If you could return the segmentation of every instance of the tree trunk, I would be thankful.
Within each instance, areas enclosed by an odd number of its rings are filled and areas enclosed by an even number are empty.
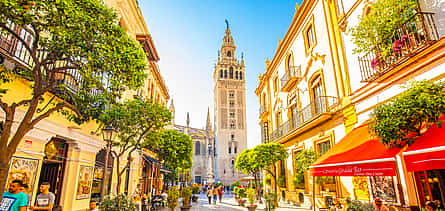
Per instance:
[[[258,183],[257,179],[257,175],[258,174],[254,173],[254,178],[255,184],[257,195],[257,200],[261,200],[260,195]]]
[[[3,190],[8,191],[5,189],[6,185],[6,180],[8,173],[9,168],[9,164],[10,158],[9,158],[6,156],[0,156],[0,178],[3,178],[1,179],[0,180],[0,187],[3,188],[1,192],[0,190],[0,198],[2,198]]]
[[[117,174],[117,181],[116,194],[119,194],[120,193],[121,179],[120,163],[120,156],[118,156],[116,160],[116,164],[117,164],[116,168],[118,176]]]

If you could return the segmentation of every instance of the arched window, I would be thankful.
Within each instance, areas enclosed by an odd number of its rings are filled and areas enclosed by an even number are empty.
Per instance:
[[[197,141],[195,143],[195,155],[200,155],[200,143],[201,142]]]
[[[233,79],[233,69],[234,68],[230,67],[229,72],[229,78],[232,79]]]
[[[293,61],[291,53],[288,57],[287,62],[287,69],[288,71],[291,70],[291,69],[293,65]]]
[[[238,79],[238,71],[236,71],[235,74],[235,79]]]
[[[326,107],[325,104],[325,99],[323,98],[324,94],[323,87],[323,82],[320,74],[311,81],[310,86],[310,90],[312,99],[314,103],[314,109],[315,115],[320,113],[323,112]]]
[[[229,155],[231,152],[231,147],[229,146],[228,151]]]
[[[227,70],[224,70],[224,78],[227,78]]]
[[[239,75],[239,79],[242,80],[243,80],[243,72],[240,72]]]
[[[223,78],[223,70],[220,70],[220,78]]]
[[[227,53],[227,57],[231,57],[231,51],[228,51]]]

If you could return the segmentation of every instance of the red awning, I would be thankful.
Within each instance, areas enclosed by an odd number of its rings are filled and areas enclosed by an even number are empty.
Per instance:
[[[435,125],[432,126],[423,134],[410,146],[403,153],[406,165],[408,171],[418,171],[436,169],[445,169],[445,124],[440,128]],[[439,119],[444,120],[445,119],[445,115]]]
[[[356,128],[348,134],[315,162],[310,168],[312,176],[396,176],[395,157],[402,149],[396,148],[388,149],[377,139],[369,134],[368,129],[368,124],[366,123]]]

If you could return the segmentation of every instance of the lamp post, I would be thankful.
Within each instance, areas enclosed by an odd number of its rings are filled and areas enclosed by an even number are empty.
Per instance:
[[[104,168],[103,175],[102,179],[103,178],[101,186],[101,192],[100,197],[101,201],[103,201],[105,193],[106,187],[105,189],[106,182],[108,179],[108,175],[107,173],[108,169],[108,165],[109,155],[111,148],[111,144],[113,140],[113,135],[115,135],[115,130],[111,125],[107,125],[106,127],[102,129],[103,140],[106,142],[106,151]]]

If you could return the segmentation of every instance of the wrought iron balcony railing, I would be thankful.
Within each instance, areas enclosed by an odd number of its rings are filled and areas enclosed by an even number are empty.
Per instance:
[[[316,98],[308,105],[302,109],[293,113],[293,116],[289,120],[282,124],[276,129],[272,132],[270,136],[271,140],[275,140],[280,138],[286,135],[295,129],[301,127],[304,123],[308,122],[318,115],[324,113],[332,112],[331,107],[339,102],[336,97],[328,96],[321,96]]]
[[[13,71],[18,75],[28,80],[32,80],[30,70],[35,66],[35,62],[32,58],[30,51],[26,48],[25,44],[29,46],[32,49],[34,41],[34,34],[30,29],[19,26],[16,24],[9,21],[8,20],[7,27],[18,34],[25,43],[22,42],[16,37],[6,31],[0,32],[0,52],[13,60],[16,64]],[[46,69],[42,70],[42,77],[49,77],[47,72],[45,70],[54,71],[54,79],[56,83],[65,89],[55,89],[51,91],[54,94],[59,96],[63,95],[64,90],[67,90],[71,92],[78,92],[81,87],[83,79],[81,74],[76,69],[64,68],[62,67],[67,67],[71,65],[68,60],[58,60],[49,64],[48,64]],[[43,61],[46,57],[48,52],[42,49],[38,49],[36,57],[39,61]],[[101,91],[97,89],[91,90],[91,95],[97,95],[101,93]],[[69,101],[71,99],[64,99]]]
[[[439,38],[439,36],[432,13],[419,12],[412,16],[408,21],[401,25],[394,31],[393,35],[375,45],[372,49],[361,57],[358,58],[362,80],[362,82],[369,82],[376,79],[393,68],[404,62],[430,45]]]
[[[281,82],[281,91],[286,92],[290,91],[294,85],[298,82],[298,80],[302,78],[301,70],[301,66],[290,66],[280,80]]]

